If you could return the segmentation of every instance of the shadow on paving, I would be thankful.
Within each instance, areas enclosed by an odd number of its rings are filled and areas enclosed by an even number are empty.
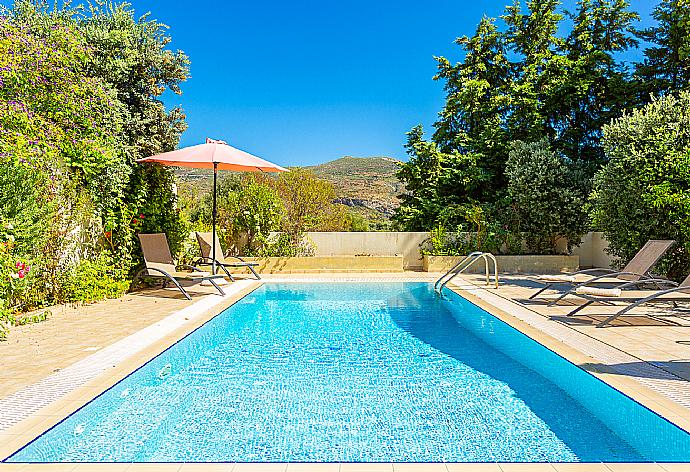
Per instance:
[[[580,367],[591,372],[630,376],[634,377],[665,380],[669,379],[669,374],[690,382],[690,367],[690,360],[684,359],[683,360],[636,362],[613,364],[589,363],[581,364]],[[689,382],[688,388],[690,388]]]
[[[660,315],[629,315],[625,316],[621,316],[605,326],[601,329],[630,327],[631,328],[640,327],[682,327],[683,325],[672,320],[666,319]],[[609,317],[609,315],[582,315],[569,317],[564,315],[550,315],[548,318],[553,321],[557,321],[570,326],[595,326]],[[673,313],[666,316],[678,316]]]

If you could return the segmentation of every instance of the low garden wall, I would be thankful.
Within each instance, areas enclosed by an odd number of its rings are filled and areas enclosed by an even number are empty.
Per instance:
[[[579,256],[573,255],[569,256],[561,255],[500,255],[496,256],[499,273],[521,273],[554,274],[566,271],[573,271],[578,269],[580,262]],[[431,256],[425,255],[423,258],[423,270],[427,272],[444,272],[448,270],[464,258],[461,256]],[[467,273],[485,273],[485,263],[481,260],[479,260],[466,270]],[[493,274],[493,268],[490,261],[490,270]]]
[[[248,261],[254,261],[259,263],[258,272],[263,273],[317,273],[322,272],[326,273],[339,272],[403,272],[403,256],[361,256],[351,255],[349,256],[324,256],[302,257],[287,257],[243,258]]]
[[[404,270],[424,270],[424,261],[418,247],[430,236],[428,232],[310,232],[305,235],[315,247],[315,256],[371,255],[376,256],[402,256]],[[593,267],[610,267],[611,259],[605,252],[608,244],[601,233],[589,233],[584,235],[582,244],[574,250],[572,256],[579,256],[579,265],[584,268]],[[570,267],[572,260],[565,264]]]
[[[315,256],[367,255],[376,256],[402,256],[403,268],[407,270],[421,269],[422,261],[419,247],[429,236],[429,232],[308,232],[305,237],[315,246]]]

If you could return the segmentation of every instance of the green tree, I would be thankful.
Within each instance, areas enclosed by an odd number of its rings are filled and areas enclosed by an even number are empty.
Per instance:
[[[190,61],[182,51],[174,51],[167,49],[171,39],[167,34],[168,26],[150,18],[149,13],[137,18],[130,4],[107,2],[103,4],[92,3],[87,14],[78,16],[77,23],[92,52],[86,73],[99,78],[115,89],[119,102],[124,105],[123,128],[128,157],[132,160],[171,150],[177,146],[181,134],[186,128],[185,115],[179,106],[167,111],[160,98],[164,92],[169,91],[178,95],[182,94],[180,86],[188,78]]]
[[[600,141],[602,126],[637,100],[630,83],[630,74],[618,55],[637,43],[631,31],[638,14],[629,10],[628,0],[578,0],[576,12],[568,15],[571,22],[565,22],[560,0],[530,0],[526,2],[516,1],[505,9],[502,28],[493,19],[482,18],[473,36],[460,38],[455,42],[463,48],[464,59],[453,65],[445,57],[438,58],[439,71],[435,79],[444,81],[446,100],[430,140],[425,140],[420,126],[408,133],[409,162],[402,165],[397,175],[407,190],[394,219],[400,228],[411,230],[427,230],[440,224],[463,224],[466,206],[479,204],[487,209],[486,214],[500,213],[504,207],[508,184],[505,168],[511,141],[537,142],[546,137],[552,150],[572,164],[573,175],[578,175],[577,188],[584,191],[589,187],[592,175],[605,160]],[[567,25],[571,28],[565,35],[559,34]]]
[[[630,10],[628,0],[579,0],[575,13],[568,14],[574,25],[563,46],[567,72],[564,79],[557,87],[548,105],[549,111],[548,122],[554,133],[553,147],[573,161],[578,161],[587,167],[590,176],[605,160],[601,144],[601,128],[620,114],[620,110],[628,109],[635,100],[627,67],[617,59],[617,55],[637,45],[634,35],[633,24],[640,16]]]
[[[682,92],[678,98],[672,95],[663,97],[642,108],[626,114],[605,127],[603,142],[608,162],[596,175],[592,198],[594,226],[603,232],[609,243],[609,251],[621,261],[628,261],[648,239],[673,239],[680,243],[667,264],[668,275],[680,280],[690,272],[690,92]]]
[[[509,179],[508,192],[513,206],[513,210],[520,223],[519,231],[523,233],[529,252],[540,254],[549,254],[555,251],[559,239],[567,238],[569,248],[580,244],[582,235],[588,230],[589,219],[585,208],[586,194],[579,186],[575,173],[570,169],[567,162],[551,150],[547,138],[535,143],[513,142],[505,172]]]
[[[507,26],[504,40],[509,51],[517,57],[512,65],[513,73],[509,86],[510,109],[506,122],[511,140],[536,141],[545,136],[554,139],[554,130],[548,126],[548,110],[546,106],[556,87],[563,77],[566,66],[563,57],[558,54],[563,45],[563,40],[556,35],[559,24],[564,16],[556,10],[560,3],[556,0],[528,0],[527,5],[527,12],[523,12],[520,2],[516,1],[513,5],[507,7],[505,13],[502,17]]]
[[[120,161],[123,167],[119,173],[112,172],[107,176],[124,186],[104,197],[99,206],[107,217],[106,227],[114,228],[127,221],[130,230],[116,234],[118,243],[126,247],[132,244],[131,236],[133,232],[165,232],[173,251],[178,251],[184,237],[185,227],[176,210],[176,197],[173,192],[173,175],[170,169],[134,164],[135,159],[176,149],[181,133],[186,129],[185,116],[180,106],[167,111],[160,98],[165,91],[181,94],[180,84],[189,76],[189,58],[182,52],[167,49],[171,39],[167,34],[167,26],[153,19],[147,14],[137,18],[130,4],[106,2],[102,4],[90,4],[88,12],[72,16],[93,53],[86,72],[109,84],[116,92],[118,102],[122,104],[122,139],[124,152]],[[146,215],[144,222],[135,224],[137,213]],[[103,189],[98,189],[95,195],[103,195]],[[102,186],[102,177],[97,184]]]
[[[504,183],[503,169],[507,150],[507,132],[505,121],[509,104],[506,90],[511,74],[510,64],[507,58],[503,38],[493,19],[483,17],[472,37],[463,36],[455,41],[462,48],[466,55],[463,61],[453,65],[445,57],[438,57],[438,72],[434,80],[443,80],[446,93],[446,102],[435,125],[433,139],[441,153],[457,153],[470,156],[468,160],[475,161],[482,170],[482,182],[490,181],[493,185],[480,185],[469,196],[474,198],[491,199],[491,187],[502,187]],[[409,135],[408,149],[412,155],[423,153],[420,142],[421,129],[415,129]]]
[[[443,219],[445,224],[455,225],[465,220],[463,209],[450,215],[447,211],[442,215],[445,208],[455,209],[480,197],[490,179],[489,173],[478,165],[479,155],[475,153],[462,154],[458,152],[442,153],[435,142],[424,140],[422,127],[418,126],[408,133],[407,151],[410,156],[409,161],[401,164],[396,176],[405,186],[407,192],[400,196],[401,204],[394,216],[395,223],[403,229],[409,231],[423,231],[436,224],[440,223],[439,219]]]
[[[647,101],[650,94],[655,95],[663,95],[674,91],[690,89],[690,0],[661,0],[653,12],[653,17],[657,21],[656,25],[638,32],[638,37],[642,40],[654,44],[644,50],[644,61],[636,65],[636,75],[640,82],[640,86],[645,95],[643,99]]]
[[[284,209],[280,223],[280,229],[295,243],[301,240],[304,232],[313,231],[340,231],[347,230],[351,225],[351,219],[347,209],[344,205],[332,203],[335,199],[335,189],[331,183],[323,179],[318,178],[311,170],[297,167],[279,174],[277,178],[266,178],[265,182],[274,187],[282,201]]]

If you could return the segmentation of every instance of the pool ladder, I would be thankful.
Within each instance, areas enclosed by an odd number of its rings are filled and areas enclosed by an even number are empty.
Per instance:
[[[434,283],[434,287],[435,291],[440,294],[445,286],[458,275],[469,269],[474,264],[481,259],[484,260],[486,280],[486,285],[490,285],[490,266],[489,261],[493,261],[494,281],[495,286],[497,289],[499,284],[498,275],[497,260],[493,254],[486,252],[477,251],[468,255],[457,263]]]

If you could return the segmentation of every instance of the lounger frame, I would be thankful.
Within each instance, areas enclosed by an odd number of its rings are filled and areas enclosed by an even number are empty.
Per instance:
[[[231,255],[224,255],[217,236],[214,242],[209,242],[208,237],[213,238],[212,233],[195,232],[198,245],[202,256],[195,260],[193,264],[200,265],[214,265],[220,267],[230,279],[233,283],[235,279],[227,267],[242,268],[246,268],[250,270],[253,275],[257,280],[261,280],[261,278],[254,268],[259,265],[258,263],[246,261],[241,256]],[[212,252],[212,243],[216,245],[216,257],[215,261],[211,256]],[[225,258],[233,258],[239,262],[228,262]]]
[[[165,279],[163,283],[163,289],[167,286],[168,281],[173,283],[181,292],[187,300],[192,300],[192,298],[184,288],[177,280],[202,281],[208,281],[214,286],[221,296],[225,296],[226,294],[224,290],[220,287],[214,279],[223,277],[222,275],[214,276],[193,276],[191,272],[189,276],[181,277],[177,277],[162,269],[154,267],[146,267],[137,272],[132,281],[132,285],[141,278],[148,277]],[[201,270],[194,266],[186,265],[178,265],[175,269],[190,269],[197,272],[201,272]],[[150,271],[158,272],[158,274],[151,274]]]
[[[622,271],[608,268],[598,268],[586,269],[567,274],[573,276],[600,273],[586,281],[577,283],[573,282],[546,282],[545,286],[529,297],[529,299],[534,299],[546,290],[556,285],[570,284],[571,288],[548,305],[553,306],[567,296],[575,292],[578,288],[592,284],[621,285],[639,280],[645,280],[660,279],[650,272],[659,261],[677,242],[673,240],[649,240],[628,263]],[[606,281],[606,278],[619,279],[619,281]]]
[[[628,283],[615,287],[622,290],[633,287],[653,283],[659,287],[659,291],[654,291],[644,297],[636,297],[634,298],[626,297],[624,293],[618,297],[603,297],[587,294],[574,294],[577,296],[586,300],[585,303],[577,307],[565,316],[573,316],[594,303],[603,303],[612,304],[612,302],[630,302],[629,304],[596,325],[598,327],[604,327],[619,317],[644,304],[656,302],[672,303],[675,307],[679,301],[690,301],[690,297],[664,298],[660,298],[665,295],[673,293],[690,293],[689,277],[680,285],[666,279],[642,280]],[[670,286],[670,288],[661,288],[662,285]]]
[[[214,286],[221,296],[226,295],[223,289],[218,285],[214,279],[223,278],[223,275],[194,275],[194,272],[202,272],[197,266],[182,264],[176,264],[173,260],[165,233],[159,233],[147,234],[141,233],[137,235],[141,245],[145,266],[144,268],[137,272],[132,281],[132,286],[141,278],[145,276],[164,279],[163,287],[166,287],[168,282],[172,282],[188,300],[193,299],[180,283],[181,280],[196,282],[208,281]],[[173,272],[181,269],[187,269],[193,271],[183,276]]]

